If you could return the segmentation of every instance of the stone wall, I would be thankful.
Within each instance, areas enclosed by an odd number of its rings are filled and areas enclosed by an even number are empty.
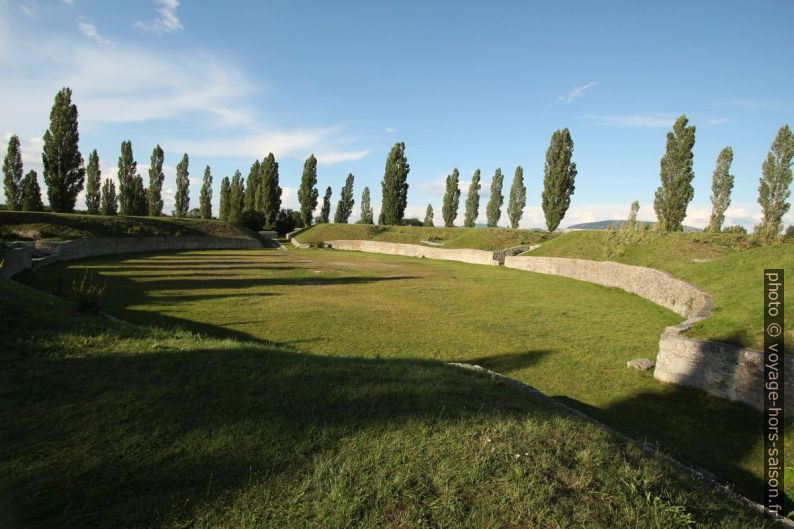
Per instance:
[[[710,299],[707,293],[660,270],[611,262],[549,257],[517,256],[506,256],[504,266],[533,272],[562,276],[611,287],[619,288],[642,297],[688,318],[705,315],[709,311]]]
[[[686,337],[679,334],[693,322],[687,321],[680,325],[668,327],[661,335],[654,376],[659,381],[697,388],[719,397],[748,404],[759,410],[764,409],[763,390],[764,353],[756,350],[725,344]],[[784,393],[785,397],[785,415],[789,417],[794,416],[794,356],[782,355],[785,377]]]
[[[494,259],[494,252],[489,251],[466,249],[449,249],[429,247],[418,245],[361,240],[337,240],[335,241],[326,241],[326,245],[336,250],[347,250],[425,258],[456,261],[474,264],[491,265],[500,265],[499,261]]]
[[[2,250],[3,266],[0,270],[0,276],[8,278],[24,270],[35,267],[38,256],[45,256],[46,262],[74,260],[93,256],[128,253],[206,249],[246,249],[261,248],[261,243],[255,239],[245,238],[225,238],[202,236],[177,237],[173,236],[162,236],[158,237],[141,237],[91,238],[60,242],[46,241],[38,241],[31,243],[7,243]]]

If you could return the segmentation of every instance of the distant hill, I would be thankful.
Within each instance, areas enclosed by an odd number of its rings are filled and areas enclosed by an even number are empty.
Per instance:
[[[605,230],[611,225],[613,228],[618,229],[628,221],[624,220],[607,220],[576,224],[567,227],[570,230]],[[689,226],[684,226],[684,232],[697,232],[702,231],[701,229]],[[642,225],[652,225],[654,222],[646,221],[636,221]]]

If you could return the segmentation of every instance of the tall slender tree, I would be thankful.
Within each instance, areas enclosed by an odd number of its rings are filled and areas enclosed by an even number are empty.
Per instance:
[[[164,159],[164,152],[158,143],[152,152],[149,171],[149,186],[147,191],[148,215],[154,217],[162,215],[163,204],[162,193],[162,188],[165,176],[163,171]]]
[[[119,192],[118,196],[121,215],[136,215],[136,195],[138,191],[136,179],[137,175],[137,163],[134,159],[130,140],[121,142],[121,154],[118,160],[118,169],[117,176],[119,183]]]
[[[721,231],[725,218],[724,214],[731,202],[731,192],[734,185],[734,176],[730,173],[730,169],[733,159],[733,149],[729,146],[723,149],[718,156],[715,169],[713,173],[711,202],[713,206],[709,224],[706,231],[717,233]]]
[[[281,202],[282,189],[279,185],[279,165],[271,151],[263,160],[260,166],[260,179],[259,186],[257,190],[257,209],[259,209],[265,214],[265,226],[275,226],[276,220],[281,207]]]
[[[428,204],[426,211],[425,217],[423,223],[423,227],[434,227],[434,213],[432,205]]]
[[[44,143],[42,152],[43,176],[46,186],[50,206],[54,212],[73,212],[78,194],[84,188],[85,170],[79,148],[78,115],[77,107],[71,101],[72,92],[67,86],[56,94],[50,117],[50,126],[43,136]]]
[[[409,186],[407,180],[410,169],[405,153],[405,146],[404,142],[398,142],[392,148],[387,158],[384,175],[382,182],[382,206],[380,215],[379,224],[392,225],[399,225],[402,221],[407,203],[407,194]]]
[[[23,177],[22,184],[22,211],[43,211],[43,206],[40,187],[38,183],[37,176],[38,176],[35,170],[31,170]]]
[[[446,186],[445,195],[443,200],[442,215],[446,227],[453,227],[455,219],[458,213],[460,192],[459,185],[459,173],[457,168],[454,168],[452,174],[448,175],[446,181]]]
[[[133,215],[142,216],[146,216],[148,212],[147,190],[143,183],[143,178],[140,174],[136,174],[133,181]]]
[[[186,152],[181,161],[177,164],[176,171],[175,215],[178,217],[186,217],[189,211],[189,158]]]
[[[6,200],[6,206],[8,210],[17,211],[22,209],[22,190],[23,168],[22,156],[19,138],[15,135],[12,135],[9,141],[6,155],[4,159],[3,167],[4,179],[4,189]]]
[[[258,210],[264,212],[260,196],[259,197],[262,177],[262,165],[257,159],[251,166],[246,182],[246,191],[244,199],[244,210]]]
[[[501,208],[503,204],[504,198],[502,194],[503,182],[503,176],[500,168],[497,168],[493,177],[490,190],[491,194],[487,207],[487,227],[497,227],[501,216]]]
[[[202,182],[199,201],[200,205],[200,217],[203,219],[212,219],[212,207],[211,203],[212,199],[212,185],[213,179],[211,173],[210,166],[206,166]]]
[[[298,198],[300,206],[300,214],[305,226],[311,226],[313,213],[317,205],[319,192],[316,188],[317,182],[317,159],[312,153],[305,162],[300,186],[298,192]]]
[[[114,183],[110,178],[106,178],[102,187],[101,202],[101,215],[116,215],[118,211],[118,202]]]
[[[511,187],[507,211],[510,222],[511,228],[515,229],[518,228],[526,203],[526,188],[524,184],[523,173],[523,169],[520,165],[516,167],[513,181]]]
[[[792,181],[792,160],[794,156],[794,136],[788,125],[784,125],[779,131],[762,166],[762,176],[759,183],[759,196],[758,201],[762,208],[763,215],[761,224],[756,227],[756,232],[766,238],[777,237],[782,229],[782,218],[790,210],[790,205],[787,201],[790,195],[790,188]]]
[[[89,156],[88,163],[86,169],[86,190],[85,201],[87,213],[93,215],[99,215],[101,208],[101,173],[97,151],[94,149]]]
[[[546,153],[546,160],[544,168],[544,189],[542,195],[542,205],[548,231],[553,232],[558,228],[570,205],[570,198],[575,189],[575,178],[577,174],[576,164],[572,160],[572,156],[574,145],[568,129],[564,128],[553,133],[549,147]]]
[[[228,177],[223,177],[220,188],[220,198],[219,219],[225,222],[229,222],[229,215],[231,204],[231,194],[230,181]]]
[[[479,199],[480,201],[479,191],[481,187],[480,181],[481,177],[480,171],[478,168],[474,173],[469,188],[465,206],[466,207],[464,221],[464,227],[473,228],[475,225],[479,210]]]
[[[362,224],[367,224],[372,225],[374,222],[374,214],[373,209],[371,205],[371,199],[370,192],[369,188],[365,186],[362,193],[361,206],[361,218],[359,222]]]
[[[330,186],[326,190],[324,196],[319,217],[317,219],[317,223],[329,223],[330,216],[331,202],[332,190]]]
[[[239,170],[235,172],[232,178],[230,186],[230,202],[228,222],[235,224],[240,224],[242,213],[245,206],[245,182]]]
[[[354,177],[352,173],[349,173],[340,194],[340,199],[337,205],[334,218],[334,223],[348,223],[349,218],[352,213],[354,204],[353,191]]]
[[[694,177],[693,166],[693,149],[695,142],[695,126],[687,126],[688,120],[685,115],[681,115],[675,122],[672,132],[668,132],[667,137],[666,152],[661,161],[660,178],[662,183],[655,193],[654,208],[657,217],[659,231],[682,231],[687,208],[694,195],[694,190],[692,183]]]

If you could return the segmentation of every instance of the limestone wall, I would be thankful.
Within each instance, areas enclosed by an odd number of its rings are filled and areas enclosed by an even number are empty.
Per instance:
[[[160,237],[136,237],[96,238],[78,239],[64,242],[38,241],[31,243],[14,243],[6,245],[1,252],[4,262],[0,275],[7,278],[27,269],[33,268],[36,263],[36,256],[48,256],[47,262],[72,260],[101,255],[144,252],[205,249],[241,249],[262,248],[258,240],[247,238],[223,238],[203,236],[188,236],[184,237],[162,236]]]
[[[707,314],[710,306],[709,296],[701,290],[660,270],[605,261],[600,261],[547,257],[519,256],[505,256],[504,266],[533,272],[562,276],[611,287],[616,287],[640,296],[688,318]]]
[[[427,247],[418,245],[361,240],[337,240],[335,241],[326,241],[327,245],[336,250],[347,250],[425,258],[456,261],[474,264],[493,265],[500,265],[499,261],[494,259],[494,252],[489,251],[466,249],[450,249]]]
[[[667,328],[660,338],[654,377],[663,382],[672,383],[697,388],[719,397],[748,404],[761,411],[764,407],[763,390],[764,352],[720,343],[689,338],[680,334],[689,322],[683,324]],[[785,416],[794,416],[794,358],[789,355],[783,355],[783,364],[785,371]]]

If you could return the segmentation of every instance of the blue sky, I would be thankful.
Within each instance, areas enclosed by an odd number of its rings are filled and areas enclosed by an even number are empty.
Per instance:
[[[695,152],[695,196],[685,223],[703,227],[708,221],[711,176],[718,153],[726,144],[734,147],[736,184],[726,223],[750,225],[758,222],[757,188],[761,164],[780,125],[794,123],[794,63],[790,51],[794,1],[613,2],[312,2],[299,0],[252,2],[36,0],[0,0],[0,133],[22,138],[26,168],[40,169],[41,140],[55,92],[63,85],[71,86],[79,112],[83,156],[97,148],[104,176],[113,176],[122,140],[130,139],[143,176],[155,143],[166,151],[166,209],[173,207],[174,168],[184,151],[190,155],[191,199],[197,204],[198,184],[207,164],[215,177],[215,206],[220,179],[239,169],[245,176],[252,162],[273,150],[279,162],[285,205],[294,208],[303,160],[314,151],[320,162],[318,188],[333,187],[335,202],[348,171],[355,175],[356,216],[361,189],[369,185],[377,207],[386,154],[396,141],[404,141],[411,169],[408,216],[422,217],[429,202],[440,216],[445,175],[458,166],[465,186],[476,167],[483,171],[482,223],[492,173],[499,166],[506,175],[505,195],[516,164],[524,166],[528,205],[521,226],[538,227],[544,225],[540,201],[545,150],[554,129],[569,127],[575,143],[574,158],[579,170],[571,207],[562,224],[627,216],[631,200],[640,200],[640,218],[653,220],[652,202],[667,133],[676,117],[685,112],[697,129]]]

